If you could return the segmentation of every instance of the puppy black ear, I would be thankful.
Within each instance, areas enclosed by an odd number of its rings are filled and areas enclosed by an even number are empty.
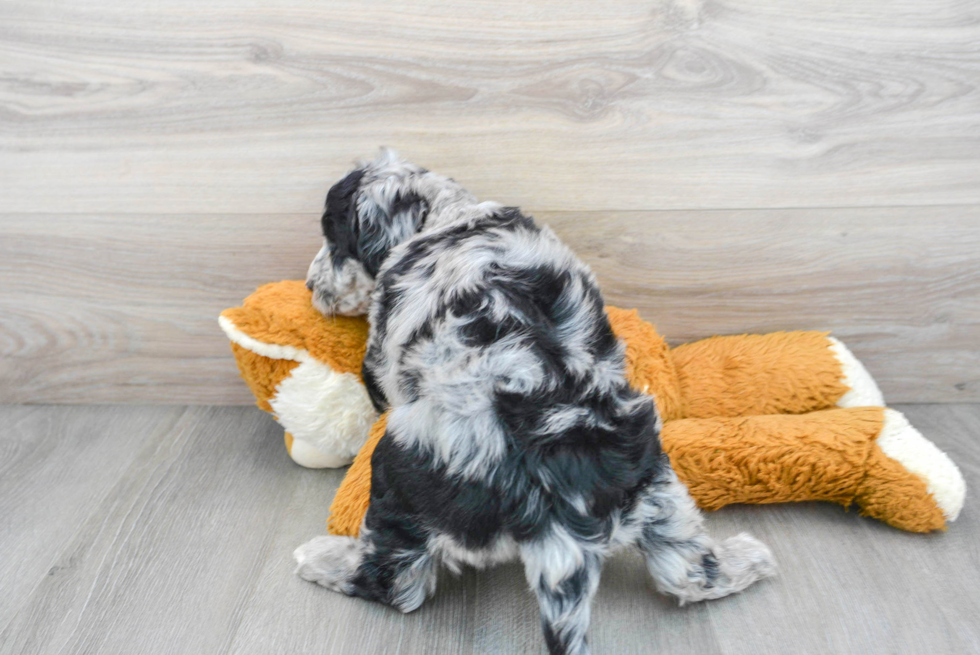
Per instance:
[[[355,170],[331,187],[326,197],[325,210],[321,219],[323,234],[330,246],[330,255],[334,266],[339,268],[346,259],[358,256],[358,219],[356,214],[357,194],[361,180],[364,174],[364,170]]]
[[[424,225],[429,209],[428,203],[413,191],[406,190],[397,192],[388,203],[362,202],[358,219],[359,226],[358,255],[366,271],[372,276],[376,275],[381,264],[391,249],[417,233]]]

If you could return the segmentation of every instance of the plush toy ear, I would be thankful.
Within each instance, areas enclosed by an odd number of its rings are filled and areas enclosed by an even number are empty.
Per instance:
[[[311,306],[311,293],[302,281],[285,281],[261,287],[245,300],[242,307],[229,309],[222,313],[219,323],[231,342],[240,373],[255,395],[259,407],[272,413],[287,432],[286,441],[290,456],[301,465],[313,468],[334,468],[349,464],[365,441],[371,425],[377,417],[360,377],[360,370],[366,346],[368,323],[363,317],[324,317]]]

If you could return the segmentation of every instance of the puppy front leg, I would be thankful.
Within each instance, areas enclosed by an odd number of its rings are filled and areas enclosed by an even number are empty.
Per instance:
[[[434,563],[423,542],[410,538],[406,534],[370,532],[363,526],[360,538],[333,536],[318,536],[295,550],[294,557],[298,564],[296,573],[299,577],[338,592],[387,604],[404,613],[416,610],[435,589],[436,575]]]
[[[681,604],[722,597],[742,590],[758,580],[775,574],[775,564],[772,554],[766,546],[752,537],[743,533],[718,543],[704,532],[703,519],[685,487],[670,469],[667,477],[653,484],[641,500],[638,507],[642,527],[638,543],[645,556],[648,569],[659,591],[677,597]]]
[[[551,655],[588,655],[589,651],[586,635],[589,626],[591,605],[600,579],[603,553],[598,551],[595,545],[582,543],[571,536],[564,528],[553,526],[546,537],[521,545],[521,554],[528,582],[538,599],[545,640]]]

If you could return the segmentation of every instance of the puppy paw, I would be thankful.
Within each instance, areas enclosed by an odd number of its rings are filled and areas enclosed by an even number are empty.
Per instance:
[[[758,580],[776,575],[775,559],[770,549],[764,544],[745,532],[727,539],[720,545],[718,557],[721,573],[730,580],[730,591],[734,592],[742,590]]]
[[[296,574],[303,579],[320,585],[337,592],[348,593],[351,587],[350,583],[361,561],[361,554],[358,541],[352,537],[332,536],[318,536],[302,545],[294,551],[294,558],[297,563]]]

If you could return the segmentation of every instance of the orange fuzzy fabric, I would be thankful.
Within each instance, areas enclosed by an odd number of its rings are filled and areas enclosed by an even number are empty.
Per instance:
[[[241,376],[246,382],[256,399],[257,406],[267,412],[274,412],[269,402],[275,394],[276,388],[281,381],[290,375],[292,369],[299,365],[298,361],[268,358],[259,355],[233,342],[231,346]]]
[[[732,503],[766,503],[814,500],[835,502],[846,506],[852,503],[864,478],[871,445],[883,427],[883,408],[870,407],[819,411],[803,415],[772,415],[730,418],[682,419],[665,423],[661,440],[675,470],[702,508],[712,511]]]
[[[625,310],[607,305],[606,310],[614,333],[626,346],[626,357],[627,375],[633,388],[641,392],[653,395],[660,415],[664,421],[681,417],[683,405],[677,372],[667,343],[656,331],[654,326],[640,318],[637,310]]]
[[[329,366],[338,373],[353,373],[360,378],[369,325],[365,317],[338,316],[326,318],[311,305],[311,293],[301,280],[290,280],[263,285],[245,299],[242,306],[226,310],[220,315],[231,321],[239,331],[261,343],[292,347],[306,352],[315,359]],[[257,384],[269,386],[269,381],[263,380]],[[253,381],[247,376],[246,381],[253,387]],[[275,388],[278,381],[270,385]]]
[[[849,390],[843,383],[840,365],[829,346],[828,333],[797,331],[755,335],[719,336],[679,346],[672,351],[683,400],[682,416],[690,418],[728,417],[773,414],[799,414],[832,407]]]
[[[884,421],[883,407],[859,407],[833,409],[798,415],[771,415],[729,418],[685,419],[666,422],[660,438],[674,469],[700,507],[711,511],[733,503],[757,504],[800,501],[828,501],[847,506],[856,503],[863,513],[908,531],[923,532],[945,529],[945,519],[929,493],[924,481],[884,454],[876,442]]]
[[[364,516],[368,510],[371,484],[371,458],[378,443],[385,433],[388,415],[386,411],[372,427],[368,439],[355,458],[333,500],[327,525],[329,534],[357,536]]]
[[[860,507],[862,515],[873,517],[894,527],[914,532],[926,532],[946,529],[945,517],[928,491],[924,481],[907,470],[898,462],[885,455],[875,441],[871,446],[864,479],[858,489],[854,502]]]

